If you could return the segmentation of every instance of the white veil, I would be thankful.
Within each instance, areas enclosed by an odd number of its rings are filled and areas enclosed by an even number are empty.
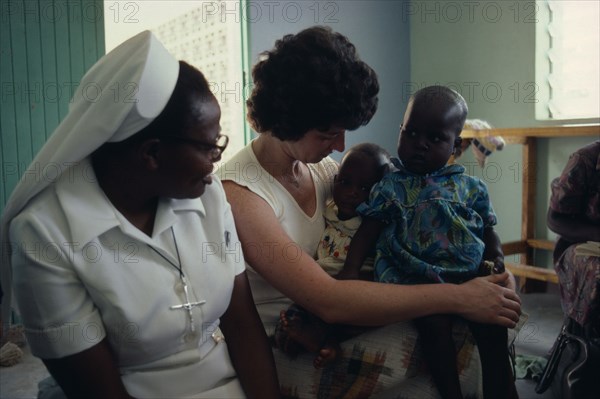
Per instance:
[[[88,156],[104,143],[122,141],[144,128],[164,109],[174,89],[179,73],[179,62],[170,54],[151,32],[145,31],[126,41],[100,59],[84,76],[70,103],[69,112],[36,156],[13,191],[6,205],[1,221],[0,240],[1,246],[0,283],[4,292],[2,300],[2,319],[5,326],[9,323],[12,291],[10,257],[11,245],[8,234],[11,221],[26,205],[30,200],[72,166]],[[59,173],[49,178],[42,173],[48,167]]]

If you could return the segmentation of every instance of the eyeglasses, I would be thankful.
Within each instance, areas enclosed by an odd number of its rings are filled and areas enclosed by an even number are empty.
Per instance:
[[[228,135],[219,135],[214,143],[210,143],[185,137],[177,136],[164,136],[160,139],[173,140],[188,143],[194,146],[201,151],[205,151],[209,152],[212,158],[215,159],[219,158],[228,145],[229,139]]]

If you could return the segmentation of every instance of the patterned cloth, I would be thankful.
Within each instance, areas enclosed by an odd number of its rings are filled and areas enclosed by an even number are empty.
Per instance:
[[[576,321],[582,326],[586,325],[589,322],[595,323],[595,328],[600,328],[600,257],[588,256],[577,256],[575,253],[576,245],[572,245],[564,251],[555,264],[555,268],[560,282],[559,287],[562,307],[565,314]]]
[[[293,359],[277,349],[274,354],[283,395],[284,398],[414,398],[430,399],[441,398],[427,370],[426,364],[421,354],[420,341],[416,330],[411,322],[402,322],[381,328],[377,328],[341,343],[342,355],[337,361],[323,369],[315,369],[312,365],[315,354],[305,353]],[[462,390],[465,398],[481,398],[482,387],[479,355],[472,337],[464,321],[458,319],[454,324],[453,335],[457,350],[458,367]]]
[[[317,262],[329,275],[334,275],[340,272],[343,268],[351,241],[361,222],[361,217],[357,216],[347,220],[340,220],[338,217],[338,209],[334,202],[331,202],[324,212],[325,228],[317,249]],[[368,258],[362,268],[372,269],[373,262],[373,258]]]
[[[554,255],[555,259],[555,269],[559,278],[561,301],[565,314],[573,319],[583,326],[590,321],[600,325],[600,258],[589,256],[576,256],[575,251],[576,244],[571,243],[559,237]],[[565,168],[560,176],[552,181],[551,185],[552,193],[550,203],[550,209],[563,214],[577,216],[581,215],[600,226],[600,139],[584,147],[572,154]]]
[[[372,188],[369,201],[360,205],[357,210],[362,215],[380,220],[387,224],[377,241],[375,265],[375,273],[377,281],[400,284],[409,284],[453,282],[457,283],[471,279],[477,275],[485,246],[482,240],[484,227],[496,225],[496,217],[491,206],[486,186],[481,180],[464,174],[465,169],[460,165],[452,164],[428,175],[422,176],[413,174],[398,163],[399,170],[388,174]]]

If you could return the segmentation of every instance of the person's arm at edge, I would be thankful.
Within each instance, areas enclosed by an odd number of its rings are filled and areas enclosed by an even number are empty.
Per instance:
[[[57,359],[42,359],[43,363],[62,389],[68,398],[130,398],[121,379],[112,351],[106,338],[99,343],[79,353]]]
[[[249,284],[247,278],[246,272],[242,272],[235,277],[234,286],[230,303],[228,308],[221,318],[220,326],[225,336],[233,366],[236,370],[240,382],[248,398],[280,398],[279,385],[273,355],[266,334],[254,305]]]
[[[456,314],[473,321],[502,325],[506,327],[514,327],[520,315],[520,300],[514,291],[498,286],[510,277],[507,273],[475,279],[461,285],[441,284],[410,286],[400,286],[355,280],[337,280],[332,278],[320,268],[310,256],[302,252],[296,259],[291,260],[278,251],[258,251],[259,243],[268,243],[271,248],[286,248],[295,244],[283,230],[269,205],[255,193],[230,181],[224,181],[224,187],[233,212],[237,231],[248,263],[271,284],[285,295],[329,323],[338,323],[377,326],[438,313]]]
[[[600,241],[600,226],[586,218],[583,213],[585,209],[590,181],[592,181],[597,172],[586,167],[585,155],[576,150],[570,157],[561,174],[550,183],[551,195],[550,204],[547,215],[547,227],[560,236],[563,245],[567,243],[571,244],[589,241]],[[596,162],[596,155],[592,162]]]
[[[547,222],[548,228],[566,240],[572,243],[579,243],[589,241],[600,241],[600,226],[580,216],[574,216],[565,214],[549,209],[547,215]]]

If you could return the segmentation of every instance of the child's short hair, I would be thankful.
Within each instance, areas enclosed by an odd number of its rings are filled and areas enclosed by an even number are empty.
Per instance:
[[[358,153],[366,155],[368,158],[372,159],[374,163],[381,178],[384,174],[388,172],[392,166],[390,154],[382,147],[374,143],[361,143],[350,147],[343,157],[341,162],[343,163],[345,159],[353,153]]]
[[[444,110],[448,110],[454,107],[458,111],[455,116],[457,125],[456,132],[457,136],[460,134],[468,114],[468,107],[466,102],[462,95],[449,87],[438,85],[434,85],[425,87],[414,93],[410,100],[413,102],[413,106],[420,105],[433,107],[436,106]]]

